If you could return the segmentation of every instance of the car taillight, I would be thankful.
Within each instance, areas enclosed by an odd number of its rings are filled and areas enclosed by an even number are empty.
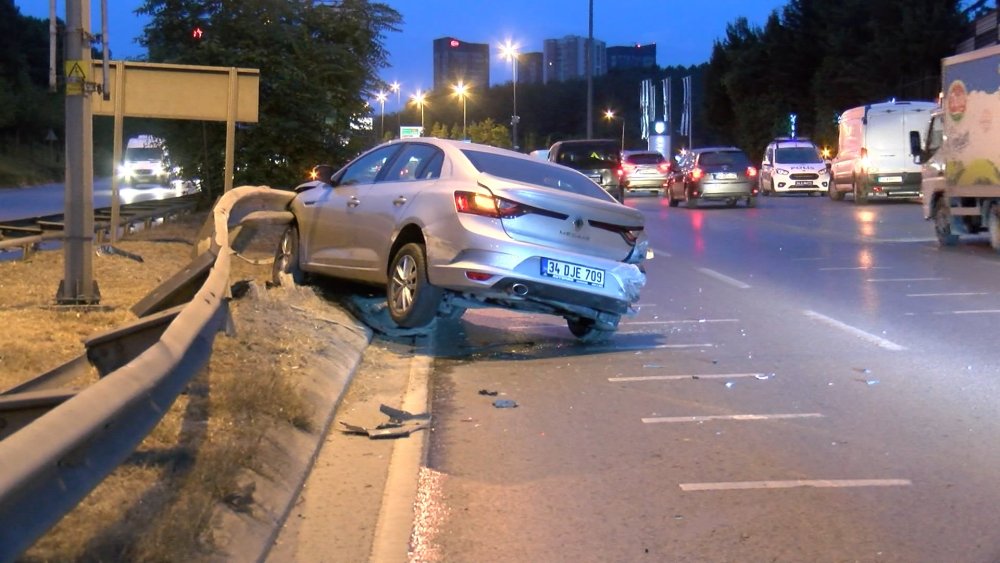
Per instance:
[[[617,176],[621,176],[625,175],[626,172],[625,172],[624,168],[620,168],[616,169]]]
[[[658,165],[658,169],[662,172],[667,173],[665,172],[669,172],[670,168],[670,164],[667,162],[663,162]]]
[[[752,178],[756,176],[757,174],[757,170],[756,168],[752,166],[748,166],[746,172],[747,176]]]
[[[704,171],[701,169],[696,167],[692,169],[690,173],[692,180],[697,180],[701,179],[704,175]]]
[[[458,212],[503,219],[517,217],[530,213],[534,213],[561,219],[569,217],[564,214],[548,211],[522,204],[500,197],[476,192],[456,191],[454,195],[455,207]]]

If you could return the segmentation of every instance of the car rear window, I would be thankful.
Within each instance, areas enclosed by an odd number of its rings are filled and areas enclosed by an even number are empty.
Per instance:
[[[611,168],[618,166],[619,160],[618,147],[601,144],[574,144],[560,146],[557,157],[557,163],[576,169]]]
[[[462,152],[478,171],[509,180],[552,188],[567,192],[607,199],[606,192],[599,186],[581,174],[547,163],[468,149],[463,149]]]
[[[627,155],[626,162],[630,164],[640,165],[649,164],[658,164],[666,159],[658,153],[642,153],[640,154]]]
[[[741,151],[718,151],[714,152],[703,152],[698,160],[698,164],[703,166],[720,165],[727,165],[739,167],[748,166],[750,163],[748,157]]]
[[[819,163],[823,162],[819,155],[818,150],[814,147],[787,147],[785,148],[778,148],[776,151],[775,161],[779,163],[800,164]]]

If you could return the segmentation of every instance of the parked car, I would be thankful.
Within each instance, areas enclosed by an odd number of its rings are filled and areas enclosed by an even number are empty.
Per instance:
[[[585,175],[603,188],[620,202],[625,199],[618,180],[618,172],[621,166],[620,144],[617,140],[594,139],[592,140],[569,140],[557,142],[549,148],[548,159],[552,162],[566,166],[578,171]]]
[[[668,185],[667,196],[670,206],[675,207],[682,201],[690,208],[697,208],[702,201],[723,201],[730,207],[735,206],[742,199],[748,207],[756,207],[758,189],[757,180],[757,170],[743,151],[735,147],[710,147],[688,150],[680,161],[681,170]]]
[[[333,174],[330,166],[317,166],[317,179],[300,185],[289,207],[295,219],[282,236],[273,267],[276,284],[290,277],[301,284],[309,273],[386,286],[389,316],[401,327],[421,327],[438,316],[459,317],[467,308],[493,306],[565,317],[570,331],[584,341],[600,340],[615,332],[621,316],[632,312],[646,278],[640,266],[649,249],[642,212],[621,205],[588,178],[576,171],[505,149],[443,139],[415,138],[390,141],[364,153]]]
[[[636,192],[650,192],[660,195],[664,194],[671,166],[670,162],[661,154],[656,151],[622,151],[621,166],[619,170],[619,182],[623,196],[630,195]]]
[[[810,195],[825,194],[829,187],[829,173],[826,163],[821,156],[818,148],[808,139],[782,137],[774,140],[766,146],[758,177],[759,181],[759,190],[764,196],[777,195],[788,193],[806,193]]]

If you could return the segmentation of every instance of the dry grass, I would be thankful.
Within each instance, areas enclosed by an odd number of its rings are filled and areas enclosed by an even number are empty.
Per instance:
[[[255,266],[238,259],[233,261],[233,280],[251,280],[248,296],[230,303],[238,331],[234,338],[217,335],[210,365],[190,385],[132,457],[24,555],[27,561],[76,560],[123,560],[156,561],[202,560],[220,556],[213,552],[213,515],[221,502],[233,510],[248,510],[253,501],[253,482],[245,476],[255,469],[256,452],[267,432],[280,424],[306,431],[312,430],[313,413],[298,389],[298,378],[314,353],[329,344],[330,335],[305,315],[289,315],[289,302],[306,311],[320,311],[330,306],[307,288],[264,290],[263,280],[270,277],[270,265]],[[0,321],[5,327],[5,344],[0,355],[0,388],[7,388],[84,352],[80,340],[133,319],[127,308],[190,260],[191,245],[176,240],[192,240],[205,216],[192,216],[131,236],[117,245],[144,258],[143,264],[118,256],[94,257],[94,271],[102,292],[101,308],[91,310],[52,306],[62,271],[62,251],[39,253],[26,262],[0,262]],[[276,241],[275,231],[259,238],[250,258],[269,258]]]

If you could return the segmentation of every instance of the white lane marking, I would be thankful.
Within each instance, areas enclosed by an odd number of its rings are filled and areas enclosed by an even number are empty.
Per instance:
[[[937,237],[901,237],[899,238],[879,238],[873,239],[873,242],[880,243],[908,243],[927,242],[936,241]]]
[[[751,286],[745,283],[708,268],[697,268],[697,270],[704,274],[730,285],[742,289],[749,289]]]
[[[996,314],[1000,313],[1000,310],[992,309],[988,310],[960,310],[947,312],[937,312],[934,314],[943,315],[952,314],[956,315],[977,314]]]
[[[716,346],[711,343],[675,344],[646,345],[640,344],[632,345],[624,344],[613,344],[606,346],[596,346],[592,345],[587,349],[595,351],[615,351],[619,352],[626,351],[638,351],[656,349],[676,349],[699,348],[712,348]]]
[[[703,422],[723,420],[736,421],[752,421],[809,418],[819,418],[825,416],[820,413],[791,413],[787,414],[746,414],[724,415],[689,416],[667,417],[649,417],[641,419],[644,424]]]
[[[866,266],[859,267],[829,267],[819,268],[819,271],[835,271],[858,270],[868,270],[891,269],[888,267]]]
[[[986,292],[952,292],[950,293],[926,293],[910,294],[906,294],[906,297],[934,297],[957,296],[967,296],[990,295]]]
[[[929,281],[942,281],[949,278],[935,277],[926,277],[924,278],[870,278],[865,281],[870,282],[906,282]]]
[[[841,322],[837,320],[810,310],[804,310],[803,312],[806,316],[814,319],[854,335],[885,349],[893,351],[902,351],[907,349],[900,345]]]
[[[763,489],[777,489],[807,487],[818,488],[845,488],[868,487],[911,486],[912,482],[907,479],[854,479],[850,480],[802,480],[768,481],[721,482],[709,483],[685,483],[679,484],[681,490],[687,492],[704,491],[746,490]]]
[[[678,375],[658,375],[642,376],[614,377],[608,378],[608,382],[625,382],[648,381],[666,381],[685,380],[708,379],[725,379],[736,378],[759,377],[765,377],[764,373],[738,373],[734,374],[700,374]]]
[[[671,324],[689,324],[712,323],[735,322],[739,322],[739,319],[691,319],[687,320],[650,321],[644,321],[628,322],[622,323],[622,326],[629,325],[648,325]]]

